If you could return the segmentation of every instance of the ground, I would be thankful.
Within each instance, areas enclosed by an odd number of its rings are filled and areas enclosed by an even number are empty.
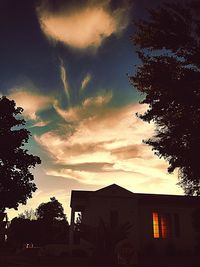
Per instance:
[[[38,256],[38,249],[27,249],[20,253],[9,252],[5,250],[0,252],[0,267],[63,267],[92,267],[96,266],[101,267],[111,267],[111,264],[100,265],[102,264],[96,264],[92,263],[92,261],[85,257],[78,257],[66,255],[61,256],[57,257],[53,256]],[[168,258],[159,257],[149,258],[144,257],[140,259],[140,264],[133,266],[138,267],[198,267],[200,260],[199,256],[192,256],[188,257],[186,255],[181,259],[176,259],[172,257]],[[121,265],[124,267],[132,266],[134,265]]]

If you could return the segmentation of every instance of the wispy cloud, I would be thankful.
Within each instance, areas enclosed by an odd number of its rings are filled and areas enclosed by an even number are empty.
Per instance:
[[[70,102],[70,89],[67,77],[66,71],[63,60],[60,57],[60,77],[63,84],[64,89],[67,99],[69,107],[71,103]]]
[[[81,92],[86,88],[92,77],[90,73],[87,73],[83,80],[82,79],[80,91]]]
[[[43,127],[48,125],[49,123],[49,121],[44,121],[39,119],[38,121],[31,126],[31,128],[34,127]]]
[[[92,97],[85,99],[81,105],[69,108],[68,110],[64,110],[60,107],[58,102],[56,100],[54,103],[54,107],[58,114],[68,122],[76,122],[81,121],[87,118],[91,118],[93,116],[99,116],[97,115],[104,111],[105,106],[109,103],[112,98],[112,93],[110,90],[110,92],[100,95],[93,97]]]
[[[97,48],[101,45],[104,40],[113,34],[118,34],[127,27],[128,23],[128,15],[130,7],[126,6],[126,0],[124,6],[119,7],[114,10],[111,10],[110,5],[110,0],[102,1],[85,1],[84,5],[79,4],[76,1],[76,6],[68,4],[63,5],[57,10],[52,10],[49,5],[47,1],[42,1],[40,5],[36,9],[41,28],[42,30],[49,39],[55,41],[59,41],[71,47],[78,49],[84,49],[92,47]]]
[[[28,119],[34,120],[38,120],[37,112],[44,110],[48,108],[52,105],[54,101],[53,97],[40,94],[41,93],[31,91],[25,88],[15,88],[11,90],[8,96],[11,99],[15,100],[16,104],[24,109],[23,115]]]
[[[170,176],[166,173],[167,164],[164,161],[157,158],[148,146],[142,143],[142,139],[152,136],[153,132],[153,125],[144,123],[135,116],[135,112],[141,112],[145,108],[135,104],[119,108],[113,108],[103,105],[98,108],[98,112],[94,114],[91,110],[91,99],[86,99],[81,108],[73,107],[69,113],[60,114],[69,122],[71,118],[76,118],[76,123],[71,119],[74,130],[69,134],[65,133],[57,131],[51,131],[40,136],[35,136],[36,141],[43,147],[52,158],[53,167],[47,168],[46,173],[49,175],[64,177],[68,179],[73,179],[84,184],[97,185],[106,185],[114,182],[126,187],[134,187],[133,190],[140,191],[158,192],[169,193],[180,193],[180,191],[175,185],[177,181],[175,174]],[[169,183],[172,189],[169,192]],[[96,101],[96,109],[98,102]]]

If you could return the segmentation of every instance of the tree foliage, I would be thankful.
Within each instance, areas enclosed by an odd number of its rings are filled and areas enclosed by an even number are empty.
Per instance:
[[[64,213],[64,210],[61,203],[54,197],[52,197],[49,202],[45,203],[41,203],[37,209],[37,215],[38,219],[44,220],[48,222],[51,222],[63,220],[66,221],[66,217]]]
[[[140,103],[149,105],[148,110],[143,114],[138,116],[143,120],[147,122],[154,122],[156,127],[154,136],[144,142],[151,146],[157,156],[165,158],[169,164],[168,172],[171,173],[178,168],[179,184],[188,195],[200,195],[200,166],[198,156],[200,149],[200,42],[200,6],[199,1],[191,1],[187,3],[179,2],[167,3],[156,9],[149,11],[149,18],[135,22],[136,31],[133,40],[138,50],[137,52],[142,64],[137,69],[136,73],[130,78],[133,85],[143,94],[144,98]]]
[[[69,226],[68,222],[64,213],[62,205],[53,197],[52,197],[50,202],[45,203],[41,203],[36,210],[31,209],[27,210],[20,214],[12,220],[7,233],[8,238],[8,242],[12,244],[13,243],[21,247],[25,243],[32,243],[39,246],[48,244],[53,243],[59,244],[67,243],[69,239]]]
[[[27,209],[23,212],[19,214],[18,213],[18,218],[32,220],[36,220],[37,218],[37,212],[31,208],[32,209]]]
[[[36,241],[37,239],[36,223],[35,222],[37,221],[31,221],[28,219],[23,218],[19,218],[15,217],[11,222],[7,232],[8,240],[9,243],[13,241],[17,242],[19,246],[20,246],[25,243],[31,243]]]
[[[11,244],[14,244],[20,247],[25,243],[33,243],[36,247],[37,245],[39,246],[48,244],[53,243],[64,243],[66,244],[68,242],[69,226],[67,222],[65,221],[57,221],[52,224],[50,223],[45,222],[47,221],[36,219],[38,220],[33,220],[22,218],[17,217],[12,220],[7,232],[7,237],[8,237],[7,241]]]
[[[16,106],[15,102],[3,96],[0,99],[0,211],[4,211],[6,207],[7,208],[13,208],[17,209],[19,204],[26,204],[27,199],[32,197],[32,193],[37,189],[33,181],[34,178],[29,169],[32,168],[37,164],[41,164],[40,158],[31,154],[28,154],[27,150],[22,147],[27,143],[30,136],[30,132],[22,126],[26,125],[25,124],[25,120],[17,117],[17,115],[21,115],[23,109]]]

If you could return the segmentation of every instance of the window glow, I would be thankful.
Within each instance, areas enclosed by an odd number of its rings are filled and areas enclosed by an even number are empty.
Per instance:
[[[168,219],[167,216],[161,216],[161,220],[160,218],[161,224],[161,228],[162,238],[167,238],[169,235]]]
[[[170,231],[170,218],[168,214],[159,214],[158,212],[154,212],[152,213],[153,221],[153,237],[156,238],[160,238],[164,239],[169,237]]]
[[[153,234],[154,238],[159,238],[160,237],[159,232],[159,222],[158,213],[157,212],[153,212],[152,216],[153,214]]]

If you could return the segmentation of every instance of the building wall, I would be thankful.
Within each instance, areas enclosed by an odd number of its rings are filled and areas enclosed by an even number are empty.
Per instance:
[[[137,200],[133,198],[124,197],[104,196],[96,196],[92,197],[91,197],[87,205],[84,210],[83,215],[83,223],[89,225],[97,227],[99,223],[100,218],[101,219],[108,225],[110,225],[110,214],[113,210],[118,212],[118,225],[121,225],[126,223],[130,223],[132,226],[128,235],[128,239],[130,240],[134,247],[138,247],[137,243],[138,237],[137,238],[138,230],[137,232],[138,227],[137,224],[138,220],[137,215],[138,214],[137,209]]]
[[[71,206],[77,211],[75,207],[79,206],[83,207],[82,222],[87,225],[97,227],[101,218],[108,226],[110,223],[110,213],[114,211],[118,212],[118,223],[123,224],[129,222],[132,226],[130,233],[128,236],[134,247],[140,254],[152,254],[154,253],[162,255],[169,253],[181,253],[192,251],[194,251],[196,243],[196,234],[193,225],[192,219],[193,205],[184,197],[167,196],[157,195],[159,196],[144,194],[146,195],[138,194],[134,194],[126,190],[122,190],[116,186],[113,186],[93,192],[86,198],[83,201],[78,198],[74,198]],[[168,238],[154,238],[153,233],[153,226],[152,213],[156,211],[159,215],[164,214],[170,215],[171,219],[171,232]],[[175,229],[174,214],[179,217],[180,236],[177,236]]]
[[[168,207],[157,204],[156,206],[150,206],[148,205],[139,207],[139,214],[138,218],[139,222],[139,240],[138,240],[141,254],[142,253],[148,254],[153,253],[164,254],[176,252],[186,252],[193,251],[195,247],[195,232],[192,221],[192,212],[193,210],[189,207]],[[169,214],[171,218],[171,232],[169,238],[153,238],[153,227],[152,212],[156,212],[159,214]],[[174,214],[177,214],[179,218],[180,235],[176,237],[174,218]]]
[[[108,224],[110,223],[110,212],[114,210],[118,212],[119,220],[120,223],[130,222],[132,224],[136,223],[135,222],[135,214],[137,207],[136,202],[134,199],[126,198],[112,197],[106,196],[108,197],[92,197],[89,202],[84,211],[83,216],[83,222],[87,224],[90,224],[94,226],[97,226],[99,222],[100,217],[101,218]]]

